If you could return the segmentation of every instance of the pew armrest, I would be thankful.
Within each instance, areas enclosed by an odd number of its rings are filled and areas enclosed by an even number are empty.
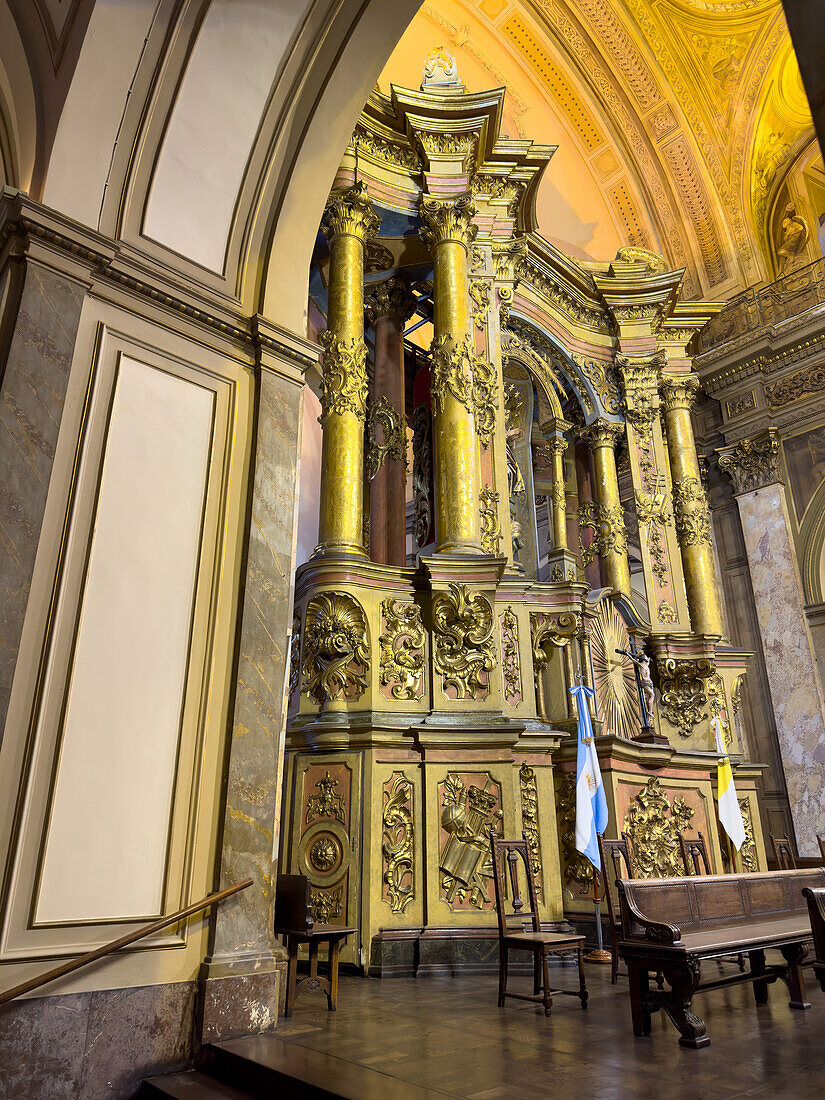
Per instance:
[[[633,925],[640,926],[645,942],[669,945],[681,942],[681,930],[675,925],[647,917],[636,905],[631,893],[632,888],[628,889],[623,880],[617,880],[619,895],[623,938],[630,940],[638,940],[642,937],[634,929]]]
[[[808,908],[811,924],[815,954],[818,962],[825,964],[825,888],[821,887],[817,888],[804,887],[802,891],[807,900]]]

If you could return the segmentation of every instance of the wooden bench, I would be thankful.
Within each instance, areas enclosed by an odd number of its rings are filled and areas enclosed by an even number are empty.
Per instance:
[[[645,880],[618,880],[621,923],[619,950],[628,968],[633,1029],[636,1036],[650,1035],[652,1012],[662,1007],[681,1034],[680,1045],[697,1048],[709,1044],[705,1023],[691,1011],[694,992],[753,981],[756,1004],[767,1002],[767,985],[781,978],[790,989],[790,1008],[807,1009],[801,963],[812,935],[804,889],[825,888],[825,868],[818,869]],[[750,970],[701,983],[701,962],[740,952],[748,954]],[[671,989],[650,990],[648,973],[661,971]],[[778,948],[785,960],[784,964],[766,965],[765,950]]]
[[[813,938],[814,958],[812,962],[815,977],[819,981],[821,989],[825,992],[825,888],[814,888],[806,887],[802,890],[807,900],[812,934]]]

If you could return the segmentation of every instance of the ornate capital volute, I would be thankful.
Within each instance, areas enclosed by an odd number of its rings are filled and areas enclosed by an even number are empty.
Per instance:
[[[416,310],[416,299],[404,281],[396,276],[382,282],[368,285],[369,292],[365,297],[365,311],[370,324],[374,326],[378,318],[389,317],[400,329]]]
[[[477,235],[477,227],[472,220],[476,212],[476,207],[467,195],[462,195],[453,201],[436,199],[430,196],[423,196],[420,205],[420,215],[423,223],[421,235],[431,252],[435,250],[436,246],[447,241],[455,241],[467,248]]]
[[[362,181],[352,186],[334,191],[330,194],[321,223],[321,229],[330,241],[341,235],[355,236],[364,243],[376,234],[380,225],[380,219],[373,208],[366,186]]]
[[[779,438],[776,428],[768,428],[765,432],[751,439],[742,439],[734,445],[716,450],[719,468],[727,473],[732,479],[735,493],[742,494],[782,481],[779,465]]]
[[[694,403],[699,387],[699,381],[698,376],[692,373],[663,375],[661,382],[661,393],[664,404],[665,411],[670,412],[680,409],[690,410]]]
[[[592,449],[607,447],[613,450],[624,432],[626,427],[621,423],[616,423],[600,419],[584,427],[579,433],[582,439],[586,440]]]

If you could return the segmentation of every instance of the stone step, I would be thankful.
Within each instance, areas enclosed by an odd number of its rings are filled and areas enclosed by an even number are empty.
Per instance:
[[[188,1071],[144,1080],[139,1096],[141,1100],[156,1100],[156,1098],[175,1098],[175,1100],[249,1100],[249,1093],[243,1092],[223,1082],[197,1071]]]

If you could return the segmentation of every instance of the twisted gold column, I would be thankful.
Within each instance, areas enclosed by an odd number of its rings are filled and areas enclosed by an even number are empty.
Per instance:
[[[436,522],[436,553],[481,553],[479,507],[480,472],[479,463],[479,440],[476,433],[474,379],[476,363],[468,306],[467,250],[477,231],[472,221],[476,209],[465,195],[451,202],[425,196],[421,201],[422,235],[432,254],[434,270],[434,336],[431,346],[431,389],[434,426],[434,471]]]
[[[318,553],[348,553],[363,556],[364,432],[368,388],[366,366],[367,351],[363,336],[363,267],[365,241],[377,231],[380,222],[372,207],[365,185],[361,183],[333,193],[328,201],[321,227],[330,241],[330,266],[327,328],[319,337],[324,348],[322,410],[323,443],[322,448]]]
[[[624,425],[599,419],[585,429],[581,434],[588,442],[592,453],[596,507],[592,522],[594,529],[594,544],[599,554],[606,584],[625,595],[630,596],[630,576],[627,552],[627,538],[619,492],[615,456],[615,444],[624,431]]]
[[[702,487],[690,413],[699,384],[698,377],[693,374],[663,376],[661,387],[673,492],[674,520],[681,553],[689,613],[694,632],[722,636],[723,629],[720,597],[713,556],[707,500]]]

